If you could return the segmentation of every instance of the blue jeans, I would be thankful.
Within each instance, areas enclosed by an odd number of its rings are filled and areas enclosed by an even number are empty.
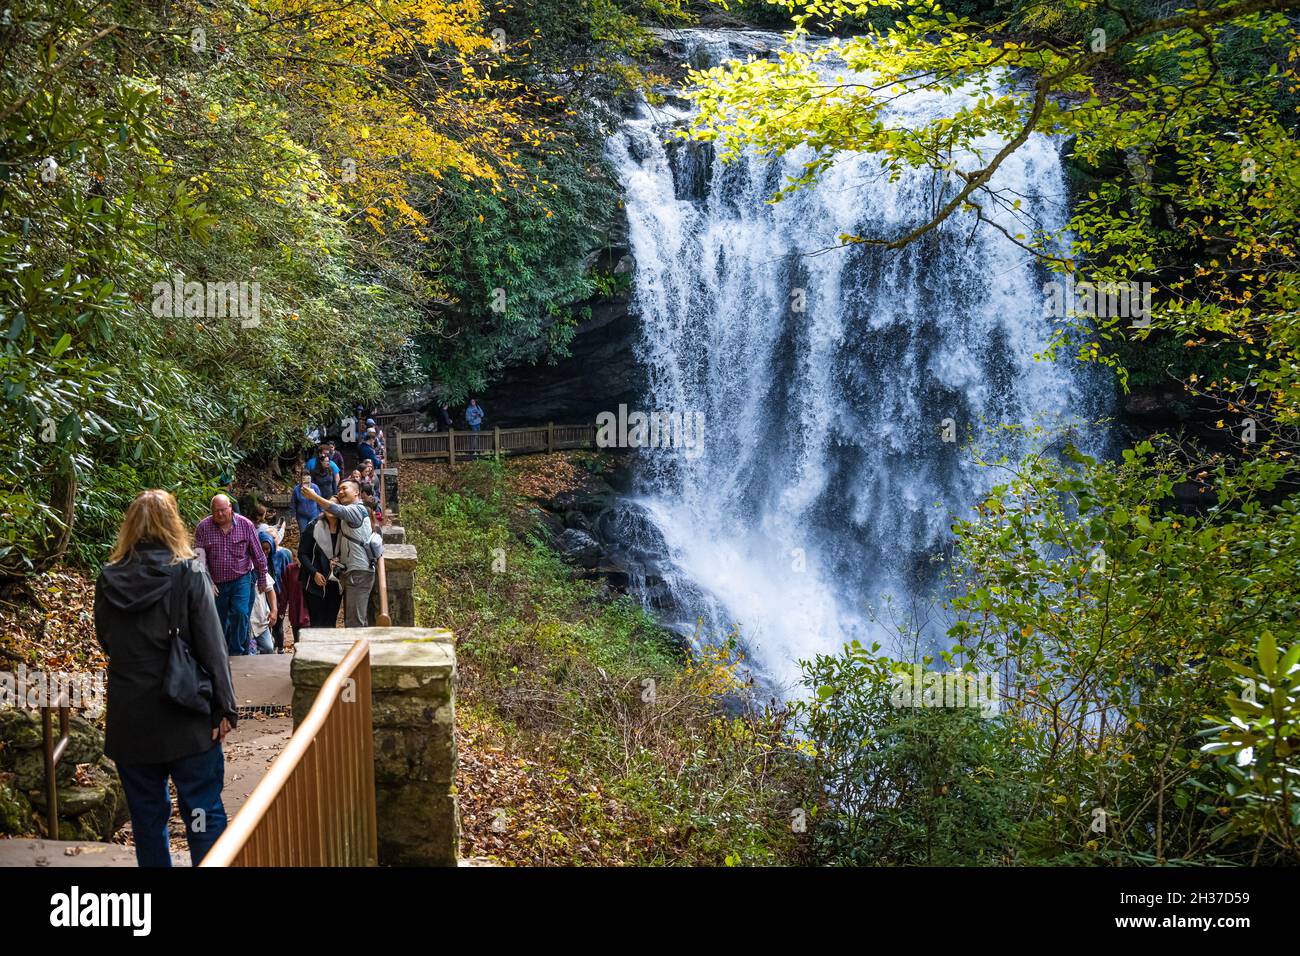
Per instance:
[[[192,865],[197,866],[226,828],[227,818],[221,796],[224,783],[224,755],[221,743],[214,743],[208,751],[162,764],[117,765],[130,812],[138,866],[144,867],[171,867],[168,832],[171,806],[167,783],[169,776],[175,784],[180,811],[185,824]]]
[[[300,516],[296,516],[296,519],[300,536],[304,533],[307,527],[313,519]]]
[[[470,422],[469,425],[470,429],[475,432],[480,432],[481,422]]]
[[[253,582],[255,571],[250,571],[241,577],[217,585],[216,609],[223,628],[229,655],[233,657],[245,654],[250,630],[250,617],[255,597]]]
[[[270,654],[275,652],[275,647],[271,630],[269,629],[259,635],[255,635],[253,639],[253,647],[256,654]]]

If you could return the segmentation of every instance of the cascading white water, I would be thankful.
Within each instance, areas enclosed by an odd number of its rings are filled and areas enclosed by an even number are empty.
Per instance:
[[[636,508],[622,533],[650,570],[636,581],[644,598],[687,629],[699,620],[706,641],[737,628],[757,673],[772,689],[789,693],[799,678],[798,660],[838,651],[849,638],[880,639],[886,632],[868,609],[926,602],[934,593],[937,564],[951,538],[952,515],[965,514],[995,479],[941,434],[947,418],[963,436],[995,424],[1087,421],[1100,411],[1089,377],[1069,363],[1034,359],[1048,345],[1054,322],[1044,314],[1044,271],[1004,236],[961,215],[897,253],[863,245],[836,250],[840,233],[894,236],[924,221],[953,184],[919,170],[890,183],[871,156],[846,157],[817,184],[775,205],[767,200],[810,157],[798,153],[776,162],[749,156],[724,165],[705,147],[670,138],[689,118],[689,110],[643,106],[610,138],[607,151],[624,187],[635,272],[634,302],[644,326],[640,350],[651,383],[645,409],[704,415],[706,435],[702,454],[647,453]],[[1057,230],[1067,221],[1067,189],[1058,142],[1037,135],[1006,161],[993,182],[1022,198],[1019,215]],[[960,98],[935,94],[903,98],[895,107],[900,122],[950,114]],[[728,49],[736,35],[699,31],[700,45]],[[1016,458],[1025,440],[1007,436],[995,449]],[[1011,213],[987,211],[1013,233],[1025,228]]]

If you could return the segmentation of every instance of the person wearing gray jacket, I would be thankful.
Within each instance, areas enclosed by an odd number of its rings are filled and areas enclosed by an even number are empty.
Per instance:
[[[375,570],[370,551],[372,528],[369,510],[361,499],[359,485],[349,478],[340,484],[334,499],[326,499],[307,488],[303,489],[304,495],[319,504],[322,510],[336,517],[339,522],[339,533],[333,562],[343,587],[345,607],[344,615],[345,627],[368,627],[369,600],[375,581]]]

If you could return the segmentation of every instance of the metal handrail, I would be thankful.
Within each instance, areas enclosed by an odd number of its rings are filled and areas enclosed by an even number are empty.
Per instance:
[[[369,641],[359,639],[325,680],[313,705],[282,752],[200,864],[204,867],[312,865],[317,866],[377,866],[377,835]],[[345,688],[356,694],[352,701],[341,701]]]
[[[43,750],[46,790],[48,839],[59,840],[57,780],[56,768],[68,745],[70,738],[69,726],[70,706],[62,699],[59,705],[42,705]],[[52,716],[57,709],[59,716],[60,736],[56,743],[53,737]]]

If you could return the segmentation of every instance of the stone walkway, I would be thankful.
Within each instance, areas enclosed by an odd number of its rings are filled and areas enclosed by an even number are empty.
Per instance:
[[[290,678],[290,664],[293,654],[287,653],[234,658],[231,663],[231,670],[237,702],[242,706],[265,705],[281,705],[288,707],[292,702],[292,684]]]
[[[292,731],[292,718],[285,716],[263,716],[254,714],[241,719],[238,726],[225,740],[225,785],[222,798],[228,814],[232,819],[288,740]],[[62,841],[35,839],[0,839],[0,867],[29,866],[92,867],[135,866],[135,856],[132,847],[109,843]],[[238,658],[231,665],[237,700],[241,707],[264,707],[289,706],[292,699],[292,687],[289,676],[290,654]],[[183,824],[177,814],[172,819],[172,853],[174,866],[189,866],[189,857],[185,842]]]

